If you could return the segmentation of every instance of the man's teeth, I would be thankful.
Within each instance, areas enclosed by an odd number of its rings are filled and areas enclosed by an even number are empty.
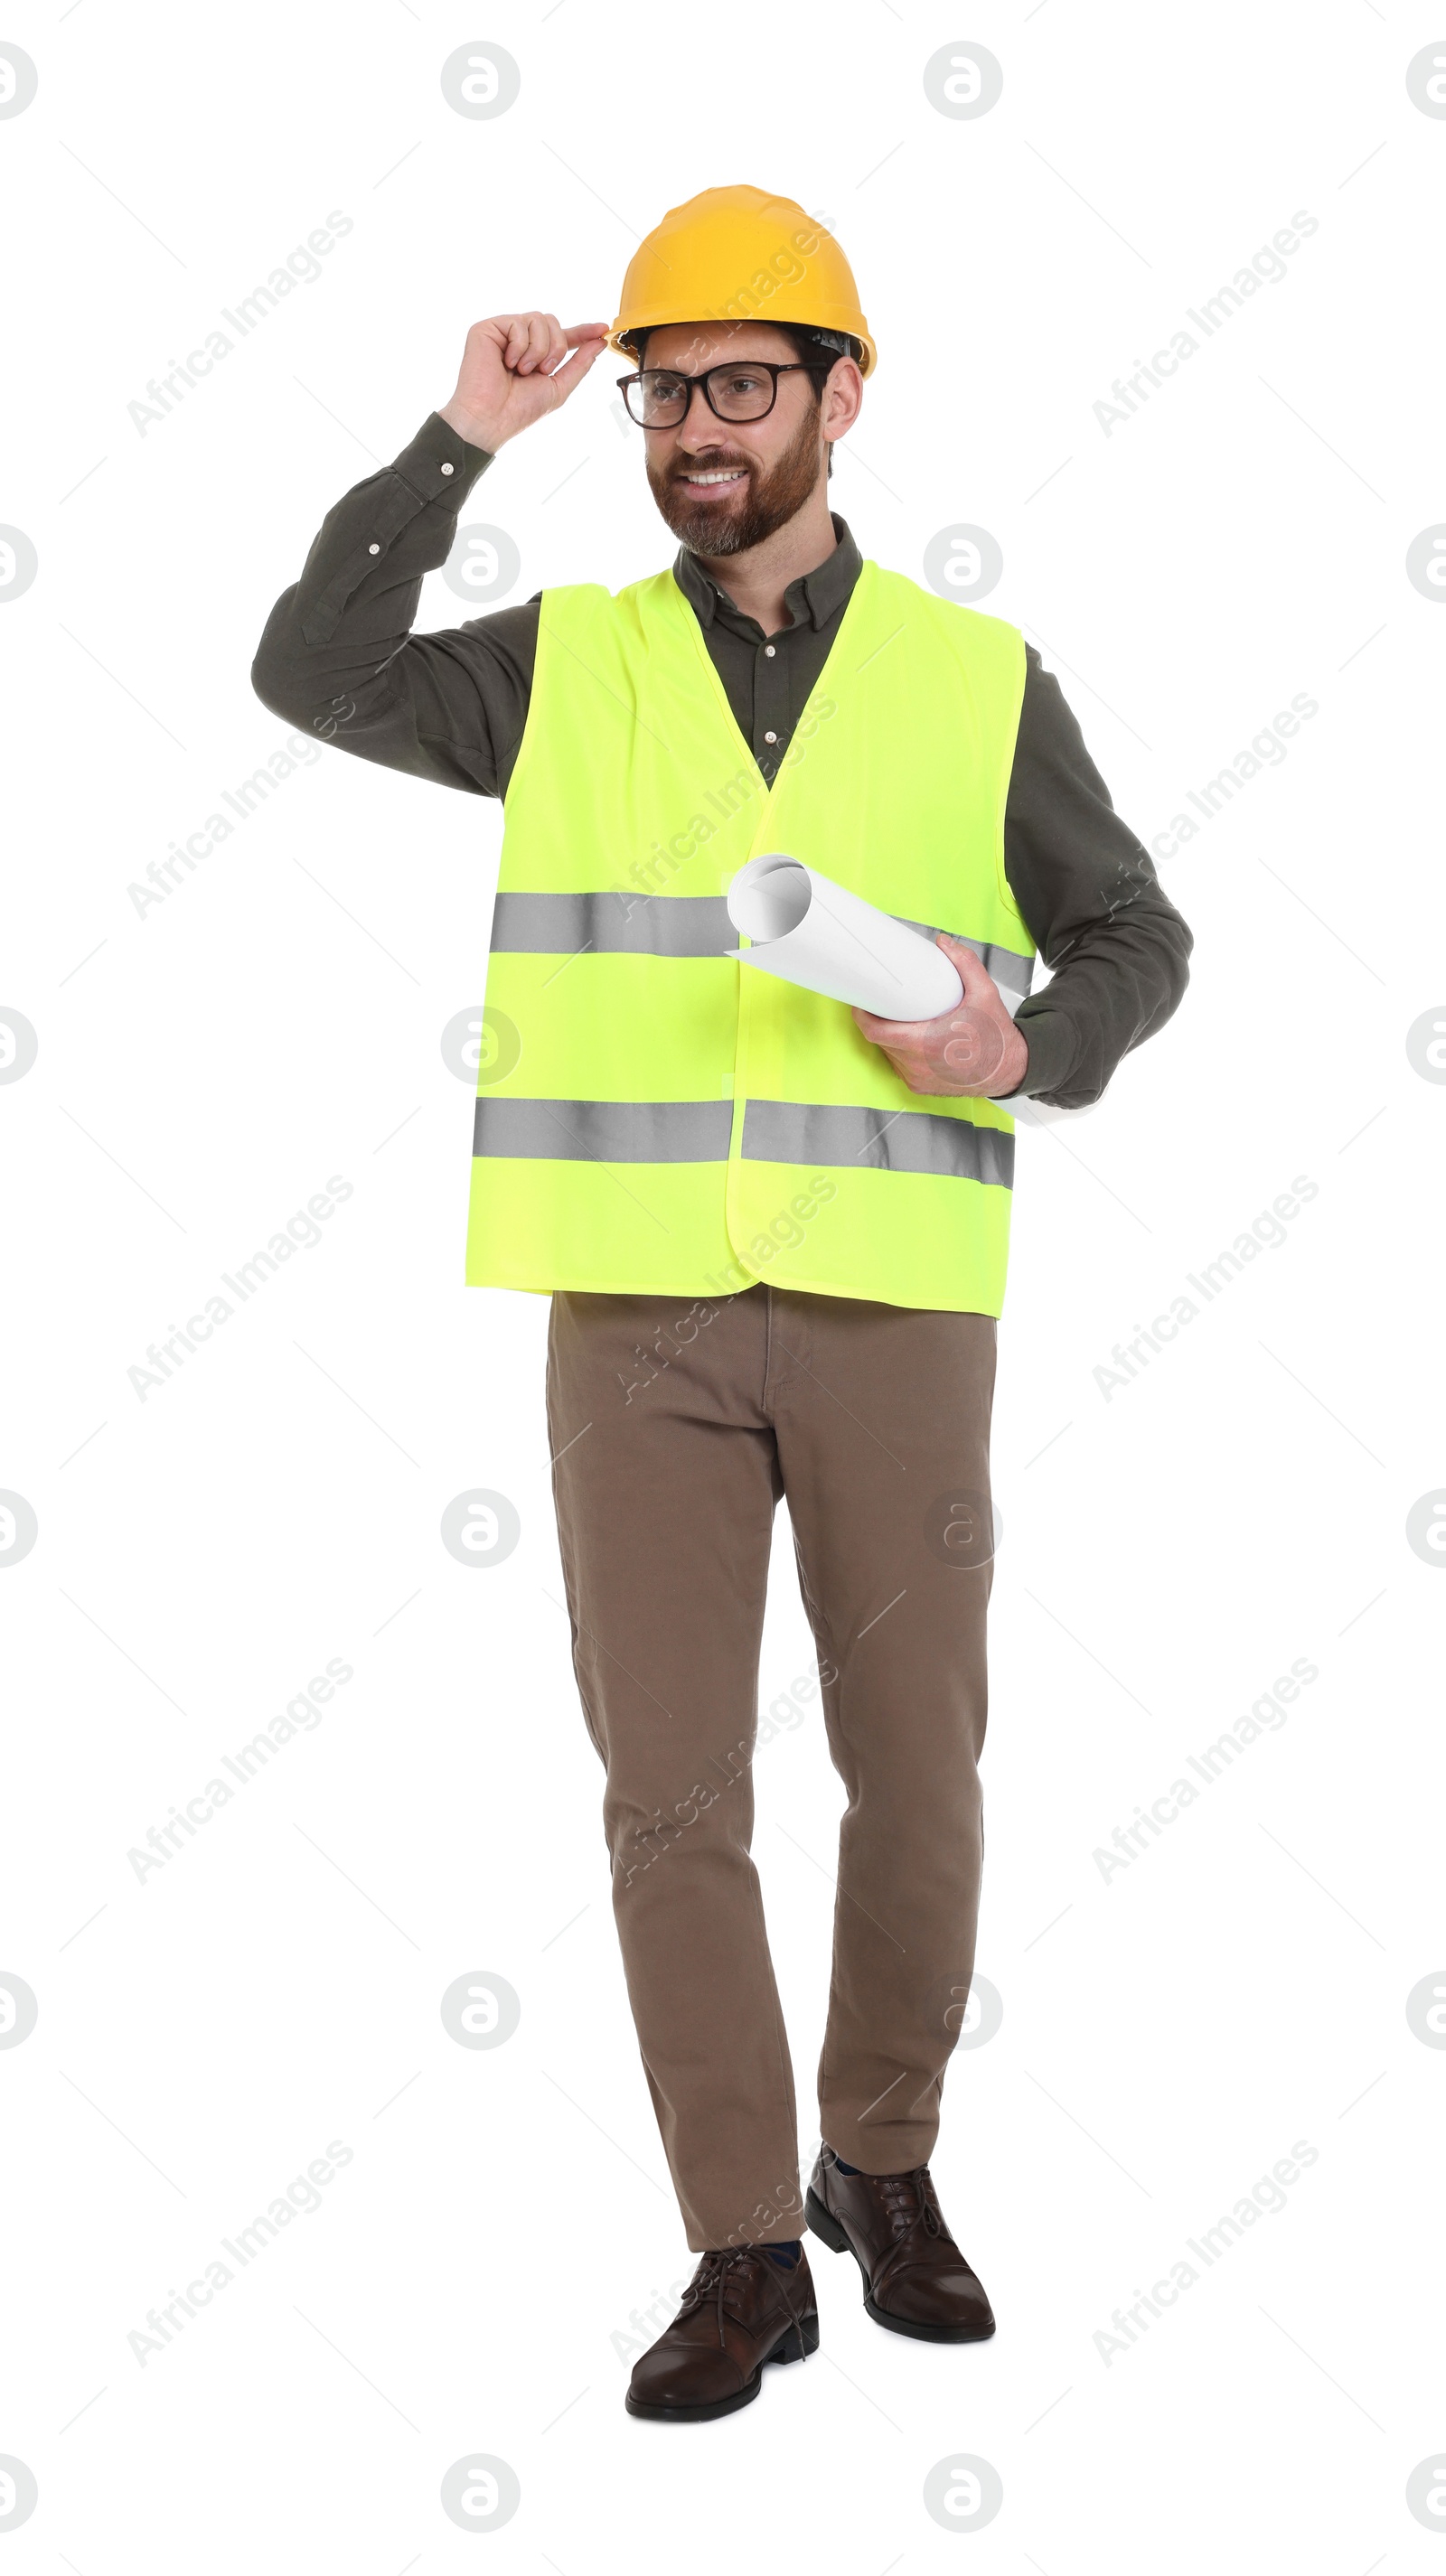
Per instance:
[[[715,484],[741,479],[746,469],[731,469],[731,470],[689,474],[684,478],[695,484]]]

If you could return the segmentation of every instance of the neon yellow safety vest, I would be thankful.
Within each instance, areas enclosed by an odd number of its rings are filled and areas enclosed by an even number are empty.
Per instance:
[[[589,583],[544,592],[529,716],[509,791],[486,992],[467,1252],[468,1283],[695,1298],[758,1282],[913,1307],[1001,1312],[1007,1260],[1014,1122],[999,1103],[916,1095],[858,1029],[850,1008],[739,964],[724,894],[750,856],[784,851],[902,919],[966,939],[1012,998],[1027,992],[1035,950],[1003,873],[1003,822],[1026,666],[1020,631],[865,561],[830,652],[770,790],[734,718],[699,624],[670,569],[613,594]]]

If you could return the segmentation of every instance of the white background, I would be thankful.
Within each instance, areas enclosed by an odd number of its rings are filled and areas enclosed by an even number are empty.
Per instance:
[[[1441,2442],[1440,2051],[1412,2035],[1404,2000],[1446,1960],[1439,1906],[1439,1571],[1406,1543],[1409,1507],[1444,1484],[1435,1204],[1446,1093],[1407,1062],[1406,1030],[1443,1002],[1437,806],[1428,771],[1446,616],[1405,577],[1407,545],[1444,517],[1436,356],[1443,122],[1412,105],[1405,66],[1441,29],[1403,5],[920,7],[457,11],[432,0],[229,12],[12,9],[40,90],[1,130],[10,369],[0,516],[36,547],[37,578],[0,613],[11,869],[2,1003],[39,1033],[34,1069],[4,1090],[8,1394],[0,1482],[34,1508],[38,1542],[3,1571],[9,1714],[2,1967],[39,1997],[34,2034],[0,2057],[9,2156],[2,2450],[39,2481],[7,2569],[560,2569],[823,2561],[850,2576],[931,2570],[1433,2569],[1446,2550],[1406,2507],[1407,2477]],[[994,533],[1006,568],[989,604],[1045,649],[1121,809],[1148,842],[1301,691],[1320,711],[1162,873],[1197,937],[1187,1002],[1087,1119],[1019,1136],[1012,1280],[1000,1339],[987,1875],[978,1967],[1004,1998],[999,2034],[953,2061],[935,2173],[1001,2320],[993,2343],[957,2352],[883,2336],[861,2313],[856,2270],[816,2249],[824,2346],[738,2417],[685,2433],[623,2415],[631,2320],[690,2270],[639,2065],[609,1916],[597,1765],[574,1702],[540,1403],[546,1301],[462,1287],[471,1105],[438,1040],[480,996],[500,812],[325,751],[143,917],[126,891],[282,741],[248,684],[260,628],[334,498],[398,451],[451,389],[467,323],[518,305],[610,318],[635,237],[694,188],[743,178],[828,214],[853,262],[881,358],[832,492],[868,554],[919,579],[929,538],[961,521]],[[463,513],[514,537],[521,599],[553,580],[631,580],[671,558],[603,362],[565,412],[504,453]],[[807,2121],[825,1998],[837,1789],[815,1704],[758,1757],[758,1852]],[[125,1855],[334,1657],[354,1668],[321,1721],[143,1885]],[[335,1174],[354,1195],[254,1299],[143,1403],[126,1372]],[[1320,1676],[1197,1805],[1108,1883],[1091,1855],[1300,1657]],[[1173,380],[1106,437],[1092,407],[1303,208],[1319,229]],[[353,2160],[261,2256],[142,2368],[126,2339],[335,2139]],[[126,407],[336,209],[354,229],[209,377],[141,436]],[[1319,1193],[1172,1345],[1107,1400],[1093,1372],[1302,1174]],[[1094,2337],[1300,2139],[1318,2160],[1178,2304],[1106,2363]],[[512,1499],[523,1537],[505,1566],[468,1571],[439,1542],[446,1503],[478,1485]],[[443,2473],[476,2450],[513,2467],[523,2502],[505,2530],[459,2530],[438,2501]],[[443,97],[441,64],[473,38],[506,46],[522,73],[507,114],[469,121]],[[956,37],[999,57],[1003,98],[977,121],[932,106],[922,67]],[[516,1988],[521,2027],[496,2050],[456,2046],[438,2003],[472,1969]],[[1005,2503],[987,2530],[930,2519],[924,2478],[963,2452],[997,2469]],[[764,1701],[811,1666],[782,1515]],[[470,613],[436,575],[419,624]]]

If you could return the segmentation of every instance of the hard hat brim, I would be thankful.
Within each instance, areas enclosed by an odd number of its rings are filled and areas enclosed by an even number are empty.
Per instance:
[[[760,314],[749,318],[755,324],[789,324],[797,328],[836,331],[861,344],[858,362],[861,375],[867,378],[876,367],[876,345],[858,315],[833,315],[810,304],[807,312],[785,312],[776,301],[767,315]],[[682,315],[670,310],[655,310],[618,316],[607,336],[606,347],[623,356],[635,355],[628,343],[636,335],[660,328],[692,323],[703,329],[711,325],[693,313]],[[737,323],[714,319],[711,326],[720,329],[750,327],[742,318]]]

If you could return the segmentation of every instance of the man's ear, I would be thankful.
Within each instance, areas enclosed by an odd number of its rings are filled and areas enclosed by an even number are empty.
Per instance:
[[[852,360],[840,359],[831,371],[826,388],[836,425],[836,435],[842,435],[857,419],[863,400],[863,379],[857,366]]]
[[[831,435],[828,439],[827,480],[833,476],[833,451],[836,441],[852,427],[862,406],[863,382],[856,364],[850,360],[839,360],[825,382],[823,398],[829,413]]]

